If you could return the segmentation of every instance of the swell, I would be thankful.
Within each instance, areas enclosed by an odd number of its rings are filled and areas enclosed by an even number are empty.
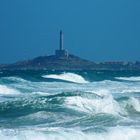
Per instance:
[[[120,140],[124,139],[129,140],[135,139],[135,140],[139,139],[140,125],[139,121],[140,111],[140,82],[129,79],[130,81],[121,79],[117,79],[114,77],[123,77],[132,76],[136,78],[139,75],[125,74],[120,74],[113,72],[111,74],[106,72],[70,72],[77,81],[71,82],[70,81],[72,77],[68,74],[69,72],[65,72],[65,74],[61,72],[38,72],[29,72],[31,73],[25,72],[27,73],[20,73],[11,75],[6,77],[2,74],[0,74],[4,76],[0,78],[0,126],[0,140],[11,139],[18,139],[33,140],[39,139],[43,140],[50,139],[91,139],[102,140],[106,139],[115,140],[119,139]],[[42,78],[42,75],[53,75],[61,77],[62,80],[56,79],[51,80],[47,78]],[[84,83],[82,80],[88,81]],[[76,78],[81,78],[77,80]]]
[[[110,129],[106,132],[102,133],[85,133],[79,130],[74,131],[70,129],[66,131],[65,129],[57,128],[47,128],[48,130],[46,133],[41,131],[41,127],[40,129],[30,130],[23,130],[25,129],[18,130],[14,129],[2,130],[0,132],[0,137],[3,139],[8,139],[15,140],[13,139],[20,140],[24,139],[27,140],[57,140],[66,140],[64,139],[72,140],[70,139],[77,140],[77,139],[84,140],[94,140],[92,139],[101,140],[106,140],[104,139],[113,140],[139,140],[140,134],[138,129],[122,127],[118,126],[118,127]],[[43,129],[44,131],[47,129]]]
[[[80,114],[87,115],[91,114],[91,115],[100,113],[111,114],[115,116],[125,116],[129,114],[130,114],[130,112],[134,111],[139,114],[140,110],[140,103],[138,99],[133,97],[128,97],[128,96],[115,99],[112,95],[109,94],[100,96],[99,95],[95,93],[81,92],[62,92],[62,93],[54,95],[42,96],[37,95],[24,97],[26,96],[24,96],[15,98],[11,98],[3,102],[0,102],[0,117],[4,118],[5,117],[9,118],[13,117],[17,117],[26,115],[41,111],[52,112],[65,112],[69,115],[75,114],[76,115],[82,113]]]

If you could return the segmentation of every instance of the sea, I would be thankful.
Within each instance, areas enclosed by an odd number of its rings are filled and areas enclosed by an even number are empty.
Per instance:
[[[140,140],[140,71],[61,71],[33,70],[35,71],[28,70],[18,71],[14,70],[8,71],[0,71],[0,140]]]

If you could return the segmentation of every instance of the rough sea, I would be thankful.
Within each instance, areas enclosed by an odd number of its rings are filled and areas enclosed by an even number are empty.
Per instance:
[[[81,72],[73,71],[67,71],[63,72],[59,71],[47,71],[0,71],[0,140],[140,140],[140,71],[79,71]]]

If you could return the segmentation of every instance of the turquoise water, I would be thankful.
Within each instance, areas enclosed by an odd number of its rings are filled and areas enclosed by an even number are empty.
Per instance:
[[[75,71],[68,72],[52,71],[0,71],[0,140],[61,140],[65,139],[70,140],[140,140],[140,72],[138,71],[99,71],[83,71],[79,72]]]

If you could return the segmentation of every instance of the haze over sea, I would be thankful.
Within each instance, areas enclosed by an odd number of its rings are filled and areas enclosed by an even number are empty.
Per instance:
[[[0,140],[63,140],[64,139],[71,140],[139,140],[140,136],[140,71],[83,71],[79,72],[75,71],[70,72],[50,71],[1,71],[0,74]]]

